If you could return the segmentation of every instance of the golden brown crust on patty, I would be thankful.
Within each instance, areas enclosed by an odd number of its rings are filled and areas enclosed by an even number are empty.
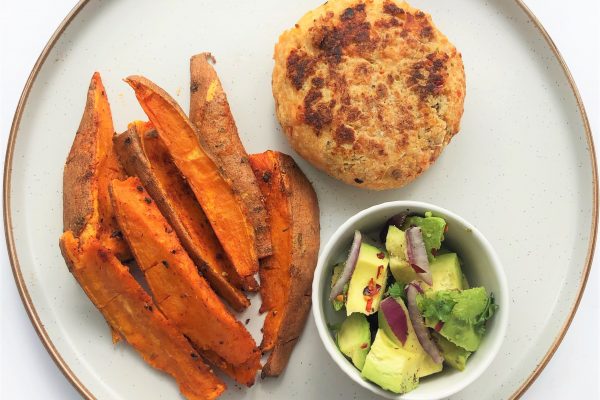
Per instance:
[[[359,187],[377,189],[400,187],[410,182],[431,165],[459,128],[465,93],[465,76],[460,53],[433,24],[430,16],[408,5],[390,0],[333,0],[308,13],[291,29],[282,34],[275,48],[275,67],[273,73],[273,90],[278,118],[294,149],[303,157],[332,176]]]

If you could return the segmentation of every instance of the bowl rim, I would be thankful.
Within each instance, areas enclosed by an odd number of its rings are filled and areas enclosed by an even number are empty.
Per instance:
[[[404,394],[395,394],[361,378],[357,369],[348,364],[347,360],[332,342],[330,333],[327,324],[322,305],[322,294],[319,290],[322,285],[322,279],[325,267],[325,261],[342,235],[362,220],[376,212],[383,210],[395,210],[416,208],[430,211],[435,215],[446,216],[457,221],[465,228],[471,230],[473,237],[487,253],[491,261],[492,269],[498,280],[500,296],[495,297],[502,311],[495,315],[495,330],[500,332],[495,334],[495,340],[487,350],[485,356],[479,363],[476,369],[472,369],[470,374],[465,375],[465,379],[458,380],[456,384],[446,386],[432,397],[428,395],[427,400],[434,400],[443,399],[461,391],[481,376],[490,365],[498,353],[506,335],[508,324],[509,308],[509,289],[507,279],[501,261],[492,245],[476,227],[464,218],[455,213],[440,206],[425,202],[410,200],[396,200],[373,205],[354,214],[338,227],[327,241],[319,256],[312,285],[312,313],[321,342],[334,362],[348,377],[361,386],[382,397],[391,399],[414,400],[422,400],[426,398],[419,396],[411,396],[412,391]]]

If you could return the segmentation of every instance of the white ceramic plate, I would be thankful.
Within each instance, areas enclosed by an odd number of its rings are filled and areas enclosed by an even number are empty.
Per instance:
[[[458,399],[497,399],[520,395],[543,367],[563,336],[585,284],[595,237],[597,200],[595,161],[587,122],[577,95],[560,56],[538,24],[517,0],[413,1],[414,5],[432,13],[435,22],[462,51],[467,75],[467,94],[462,129],[433,167],[415,182],[402,190],[374,193],[346,186],[322,174],[294,155],[316,188],[321,205],[322,243],[347,217],[371,205],[394,199],[422,200],[451,209],[476,225],[495,247],[506,269],[512,301],[508,334],[497,358],[481,378],[454,397]],[[170,379],[146,366],[127,345],[112,346],[106,323],[70,275],[59,253],[58,240],[62,226],[62,167],[82,113],[87,85],[94,70],[101,72],[111,102],[117,130],[124,130],[128,121],[144,117],[130,89],[120,79],[131,74],[144,74],[173,94],[185,110],[188,106],[188,58],[193,54],[204,50],[213,52],[240,131],[250,153],[270,148],[292,153],[276,123],[270,85],[273,46],[279,34],[320,1],[276,1],[192,0],[140,2],[135,0],[105,1],[82,1],[51,40],[33,73],[18,109],[9,144],[5,174],[5,218],[9,251],[23,300],[47,348],[70,380],[86,397],[102,399],[177,399],[177,387]],[[369,398],[373,395],[352,382],[330,360],[318,338],[311,318],[283,377],[258,382],[251,390],[233,386],[222,398],[287,399]],[[259,302],[257,298],[247,314],[252,332],[258,337],[261,321],[256,311]]]

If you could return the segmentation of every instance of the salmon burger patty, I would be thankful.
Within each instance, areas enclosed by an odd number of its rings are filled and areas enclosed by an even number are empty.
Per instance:
[[[459,129],[465,94],[465,77],[461,54],[433,24],[429,15],[408,5],[390,0],[332,0],[303,16],[296,25],[281,35],[274,52],[273,91],[278,119],[293,148],[304,158],[333,177],[359,187],[378,190],[401,187],[412,181],[432,164]]]

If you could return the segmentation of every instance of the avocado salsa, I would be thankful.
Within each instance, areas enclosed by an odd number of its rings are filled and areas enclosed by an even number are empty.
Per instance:
[[[439,373],[446,366],[463,371],[471,354],[477,350],[485,333],[486,323],[497,309],[493,295],[483,287],[470,287],[467,277],[463,273],[459,256],[443,246],[444,235],[448,228],[445,220],[428,212],[423,215],[398,214],[389,219],[381,231],[381,246],[364,242],[362,233],[357,231],[347,260],[333,267],[330,301],[334,310],[347,316],[341,324],[333,328],[339,349],[361,373],[362,377],[393,393],[405,393],[417,388],[420,378]]]

